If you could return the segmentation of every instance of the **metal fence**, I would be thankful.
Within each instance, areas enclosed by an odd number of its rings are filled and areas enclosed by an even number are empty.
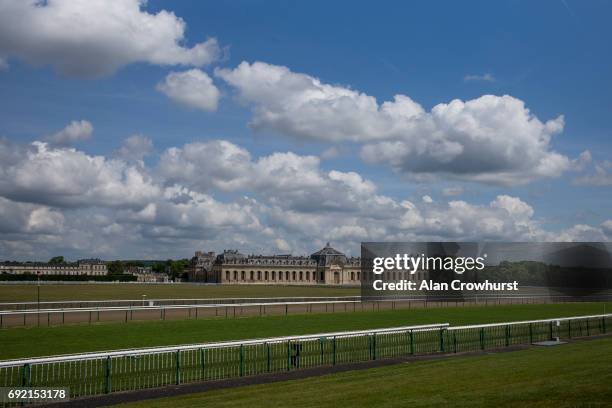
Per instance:
[[[442,298],[417,298],[372,300],[368,301],[350,300],[354,298],[319,298],[320,300],[309,300],[309,298],[299,298],[292,301],[286,301],[287,298],[277,298],[270,302],[252,302],[240,303],[236,301],[245,299],[231,299],[237,303],[167,304],[144,306],[140,303],[135,305],[82,307],[27,309],[23,310],[0,310],[0,328],[35,326],[52,326],[68,324],[131,321],[192,319],[207,318],[230,318],[254,316],[321,313],[377,311],[423,308],[504,305],[577,302],[609,300],[609,296],[604,298],[545,297],[482,296],[476,299]],[[74,307],[88,304],[84,302]]]
[[[128,350],[6,361],[0,362],[0,387],[69,387],[72,398],[115,392],[158,387],[175,384],[231,378],[373,360],[441,353],[454,353],[502,348],[558,338],[564,339],[605,334],[612,320],[612,314],[451,327],[446,323],[349,332],[328,333],[263,339]]]

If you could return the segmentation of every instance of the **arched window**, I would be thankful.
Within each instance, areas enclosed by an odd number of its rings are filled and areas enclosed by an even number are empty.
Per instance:
[[[265,271],[265,281],[268,281],[269,275],[268,271]]]
[[[242,271],[241,274],[241,280],[244,281],[245,281],[245,271]]]
[[[274,281],[276,280],[276,272],[274,271],[272,271],[271,276],[271,280]]]
[[[258,271],[257,274],[257,280],[260,281],[261,281],[261,271]]]
[[[253,281],[254,279],[254,272],[252,271],[250,271],[250,280]]]
[[[228,271],[226,271],[226,280],[229,281],[230,279],[230,272]]]
[[[303,279],[303,273],[301,270],[299,273],[299,280],[302,281]]]
[[[295,281],[296,281],[296,273],[297,272],[293,271],[292,276],[292,280]]]

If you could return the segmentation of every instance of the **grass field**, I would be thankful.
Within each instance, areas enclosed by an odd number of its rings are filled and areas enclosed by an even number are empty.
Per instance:
[[[312,286],[244,285],[207,285],[185,284],[129,284],[42,284],[40,291],[40,301],[77,300],[141,299],[144,294],[149,299],[174,298],[182,298],[275,297],[324,296],[357,296],[361,293],[359,288]],[[37,300],[37,285],[0,284],[0,302],[25,302]]]
[[[474,357],[470,356],[456,357],[438,361],[425,361],[277,383],[215,391],[178,397],[149,400],[134,404],[127,404],[122,407],[146,407],[171,408],[200,406],[213,407],[225,407],[248,406],[252,408],[277,406],[308,407],[336,407],[341,406],[364,407],[489,406],[524,406],[547,407],[578,406],[610,406],[612,399],[612,337],[548,348],[532,348],[528,350]]]
[[[390,327],[430,323],[470,324],[537,319],[603,313],[604,303],[569,303],[565,304],[460,307],[369,312],[358,312],[257,317],[230,319],[219,318],[196,320],[117,323],[35,328],[13,328],[0,330],[0,360],[34,356],[42,356],[104,350],[206,342],[338,331]],[[606,309],[612,311],[612,303],[608,303]]]

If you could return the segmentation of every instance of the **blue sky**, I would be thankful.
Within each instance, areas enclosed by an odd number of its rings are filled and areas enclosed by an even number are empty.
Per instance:
[[[611,50],[610,1],[561,1],[375,2],[312,2],[236,1],[230,2],[150,1],[139,10],[154,16],[166,9],[184,20],[186,29],[178,44],[187,49],[210,38],[217,39],[221,54],[210,63],[158,63],[139,57],[102,76],[65,74],[54,63],[53,53],[75,53],[84,59],[97,57],[88,53],[86,42],[76,47],[67,40],[64,51],[60,40],[44,52],[19,39],[19,28],[0,30],[0,56],[9,66],[0,72],[0,137],[23,147],[36,140],[46,140],[75,120],[86,120],[94,126],[91,137],[53,149],[74,149],[86,155],[114,158],[127,137],[137,134],[149,139],[155,149],[137,167],[159,185],[169,186],[168,176],[159,176],[160,157],[170,148],[222,139],[248,151],[253,162],[278,152],[320,157],[328,148],[337,149],[333,157],[322,156],[316,170],[325,176],[329,171],[354,172],[376,185],[376,194],[390,198],[399,205],[404,199],[420,203],[425,195],[444,208],[450,200],[461,200],[476,208],[487,207],[500,195],[515,197],[533,209],[532,227],[556,235],[582,224],[594,229],[585,235],[568,234],[570,239],[607,239],[612,180],[610,131],[612,54]],[[256,131],[247,124],[257,117],[257,108],[269,110],[271,101],[243,96],[244,89],[223,78],[219,70],[234,70],[242,61],[287,67],[289,72],[319,79],[321,83],[369,95],[381,104],[399,94],[408,96],[428,113],[436,105],[454,100],[470,101],[485,95],[509,95],[521,101],[542,123],[564,115],[563,129],[553,135],[545,150],[566,157],[566,166],[552,176],[527,175],[534,178],[522,183],[517,172],[510,183],[492,181],[494,176],[480,174],[488,180],[483,182],[453,174],[453,170],[429,177],[363,158],[359,151],[373,139],[326,139],[324,126],[313,140],[269,122]],[[145,227],[127,216],[121,220],[107,218],[115,204],[105,207],[92,202],[76,205],[41,199],[29,199],[8,185],[0,194],[14,204],[42,206],[63,216],[62,229],[69,234],[69,219],[104,214],[99,227],[130,224],[130,245],[104,248],[73,245],[50,238],[51,231],[32,232],[20,227],[5,228],[10,235],[0,250],[0,258],[22,258],[41,251],[47,255],[61,250],[76,257],[98,251],[100,256],[148,257],[175,233],[163,238],[142,232]],[[228,246],[265,251],[306,251],[335,236],[339,246],[350,251],[362,237],[382,240],[387,236],[402,237],[400,230],[379,235],[371,231],[374,222],[357,213],[345,223],[361,220],[367,233],[326,235],[319,230],[303,232],[269,221],[269,214],[255,216],[263,229],[271,227],[269,242],[255,239],[262,231],[213,233],[203,224],[201,234],[190,230],[188,240],[179,237],[165,255],[185,256],[203,245],[218,250]],[[195,67],[208,75],[220,93],[217,110],[207,111],[182,105],[155,88],[171,72],[182,72]],[[276,190],[199,186],[192,180],[179,180],[193,192],[205,194],[227,205],[247,195],[271,208],[288,199]],[[405,227],[406,238],[540,239],[545,235],[516,233],[480,234],[477,229],[461,236],[421,228]],[[334,210],[297,206],[278,207],[287,213],[316,214],[334,219]],[[445,196],[441,191],[450,187],[463,190],[459,195]],[[590,151],[590,159],[578,162],[583,151]],[[31,219],[33,207],[28,207],[24,220]],[[50,196],[64,194],[50,186]],[[420,216],[428,220],[428,210],[421,208]],[[415,137],[428,138],[426,132]]]

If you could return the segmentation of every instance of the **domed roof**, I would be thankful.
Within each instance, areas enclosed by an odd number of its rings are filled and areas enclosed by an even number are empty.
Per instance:
[[[335,255],[344,256],[344,254],[330,246],[330,245],[329,241],[324,248],[312,254],[311,256],[322,256]]]

